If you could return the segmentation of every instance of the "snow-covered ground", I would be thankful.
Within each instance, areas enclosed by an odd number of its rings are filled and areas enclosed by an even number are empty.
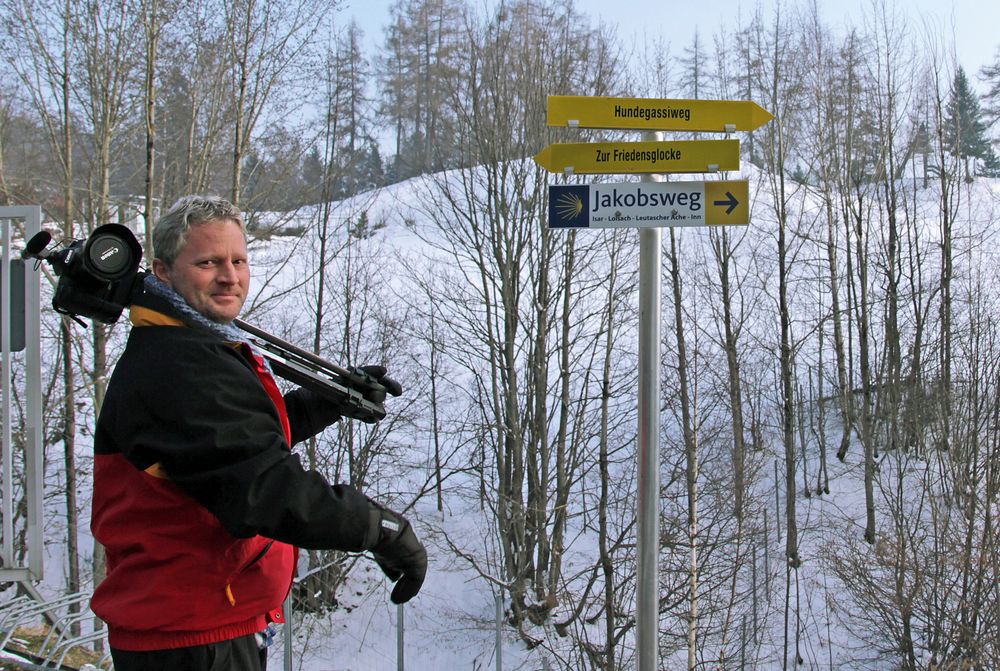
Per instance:
[[[530,651],[514,629],[501,627],[501,649],[496,648],[496,583],[455,552],[455,545],[470,556],[485,558],[495,551],[491,517],[464,497],[449,498],[442,513],[438,512],[432,495],[421,496],[408,514],[428,548],[431,568],[421,594],[401,609],[389,603],[387,584],[374,563],[362,557],[338,593],[339,606],[325,615],[294,619],[293,668],[299,671],[390,671],[405,667],[396,656],[401,635],[406,669],[495,669],[499,652],[504,670],[559,668],[557,660],[574,642],[558,635],[552,626],[537,627],[530,633],[544,642]],[[864,655],[865,641],[852,618],[852,602],[826,560],[862,537],[865,515],[861,448],[854,444],[843,463],[828,455],[830,493],[798,498],[801,567],[793,575],[790,594],[786,595],[783,547],[776,536],[771,536],[770,556],[757,559],[775,577],[766,599],[761,592],[759,614],[772,634],[749,651],[759,669],[780,668],[786,630],[782,613],[786,597],[798,604],[799,649],[805,669],[849,668]],[[371,230],[338,253],[338,265],[353,254],[371,271],[369,279],[393,306],[415,291],[411,263],[424,262],[441,279],[453,268],[433,268],[440,251],[428,243],[428,178],[417,178],[338,204],[334,220],[353,219],[364,212]],[[299,238],[276,235],[251,246],[256,294],[248,303],[250,319],[281,330],[284,337],[307,339],[316,287],[310,281],[317,265],[315,235]],[[428,443],[410,432],[396,446],[399,462],[379,464],[378,487],[398,500],[409,502],[428,474],[411,466],[428,464]],[[777,433],[766,433],[762,452],[756,456],[761,474],[752,489],[772,535],[780,532],[773,523],[783,514],[783,467],[784,456]],[[959,214],[961,222],[998,220],[1000,185],[994,180],[979,179],[967,192],[969,196]],[[761,193],[767,182],[750,167],[751,194],[758,194],[747,235],[763,240],[754,249],[765,248],[777,225]],[[595,560],[598,542],[582,527],[577,527],[567,552],[565,572],[570,576]],[[45,593],[57,594],[65,581],[64,548],[56,541],[47,547]],[[883,479],[902,468],[918,480],[926,465],[891,455],[883,460]],[[802,188],[792,206],[801,217],[818,216],[818,201]],[[806,475],[814,485],[819,453],[812,436],[803,447]],[[687,251],[706,247],[707,232],[683,232]],[[661,668],[683,668],[686,654],[666,650]],[[89,434],[85,428],[92,419],[84,412],[79,450],[86,470]],[[671,412],[663,413],[662,430],[666,437],[681,434]],[[58,538],[60,501],[50,501],[51,537]],[[291,225],[310,227],[315,221],[315,212],[301,212]],[[282,668],[283,642],[272,648],[270,668]],[[991,261],[993,251],[972,246],[967,253]],[[85,532],[81,548],[84,556],[92,552],[92,541]],[[390,413],[407,404],[406,398],[386,403]],[[80,501],[88,501],[89,479],[82,479]],[[839,435],[839,428],[829,420],[825,429],[829,436]],[[461,476],[454,476],[447,487],[464,487]],[[622,467],[621,478],[634,477],[634,469]],[[113,352],[127,329],[118,327]],[[731,639],[738,638],[740,622],[732,624]],[[917,198],[933,198],[932,193],[917,190]],[[747,262],[766,265],[769,260],[755,257]],[[774,314],[760,314],[760,319],[773,321]],[[933,212],[933,199],[921,206]],[[628,633],[623,645],[634,646]],[[803,361],[813,356],[804,348]],[[983,267],[981,259],[968,266]],[[801,291],[796,300],[808,302]]]

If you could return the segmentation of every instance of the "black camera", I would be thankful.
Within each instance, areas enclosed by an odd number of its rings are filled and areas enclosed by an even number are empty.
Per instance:
[[[142,249],[132,232],[126,227],[119,224],[107,224],[98,227],[86,240],[74,240],[67,247],[51,252],[44,251],[52,236],[43,230],[30,239],[21,257],[40,259],[50,263],[59,279],[52,300],[53,307],[57,312],[75,317],[82,316],[108,324],[116,323],[124,308],[130,303],[142,255]]]

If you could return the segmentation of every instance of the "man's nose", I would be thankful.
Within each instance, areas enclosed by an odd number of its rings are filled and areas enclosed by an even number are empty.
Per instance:
[[[235,265],[231,262],[227,261],[217,265],[218,270],[216,280],[221,283],[233,284],[238,282],[238,276]]]

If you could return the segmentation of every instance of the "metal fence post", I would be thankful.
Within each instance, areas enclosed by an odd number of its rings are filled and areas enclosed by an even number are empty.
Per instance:
[[[404,609],[403,604],[397,604],[397,671],[404,671]]]
[[[496,671],[502,671],[502,606],[503,598],[502,591],[497,593],[495,600],[496,641]]]
[[[292,591],[290,590],[283,605],[284,621],[283,630],[284,648],[283,646],[284,671],[292,671],[293,667],[292,650],[292,645],[293,631],[292,620],[294,615],[293,610],[293,606]]]

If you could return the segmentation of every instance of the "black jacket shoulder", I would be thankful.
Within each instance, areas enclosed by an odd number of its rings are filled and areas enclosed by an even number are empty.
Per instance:
[[[94,447],[98,454],[119,452],[140,471],[158,463],[169,478],[208,510],[235,536],[261,535],[308,548],[362,550],[371,542],[368,499],[348,485],[330,485],[320,474],[303,468],[297,456],[290,452],[277,408],[244,355],[233,345],[212,334],[189,328],[170,326],[134,327],[111,379],[97,424]]]

